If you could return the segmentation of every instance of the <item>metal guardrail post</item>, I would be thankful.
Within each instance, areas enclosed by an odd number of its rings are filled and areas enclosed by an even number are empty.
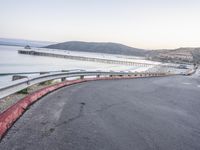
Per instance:
[[[28,78],[27,76],[15,75],[12,76],[12,81],[19,80],[19,79]]]
[[[81,74],[80,79],[84,79],[84,75],[82,75]]]
[[[62,83],[64,81],[66,81],[66,77],[62,77],[61,79]]]

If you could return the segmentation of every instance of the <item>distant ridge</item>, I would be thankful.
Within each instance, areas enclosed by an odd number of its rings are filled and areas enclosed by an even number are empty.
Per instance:
[[[146,52],[146,50],[142,49],[135,48],[124,45],[118,43],[114,43],[108,42],[109,43],[103,42],[90,42],[72,41],[68,41],[70,42],[65,42],[51,45],[47,46],[45,46],[45,48],[56,49],[66,50],[75,51],[87,52],[100,53],[117,54],[124,55],[141,56],[145,56]]]
[[[39,41],[28,40],[20,39],[12,39],[4,38],[0,38],[0,45],[13,46],[20,46],[24,47],[24,46],[28,45],[32,47],[43,47],[51,44],[55,44],[55,42]]]

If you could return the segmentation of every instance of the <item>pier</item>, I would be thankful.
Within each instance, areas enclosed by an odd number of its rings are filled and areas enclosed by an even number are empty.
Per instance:
[[[132,66],[149,67],[154,66],[154,64],[150,64],[134,62],[130,61],[113,60],[97,58],[86,57],[80,56],[65,55],[52,53],[42,52],[35,51],[23,50],[18,50],[18,53],[21,54],[31,55],[40,56],[52,57],[59,58],[69,59],[73,60],[86,61],[102,63],[111,64],[116,64]]]

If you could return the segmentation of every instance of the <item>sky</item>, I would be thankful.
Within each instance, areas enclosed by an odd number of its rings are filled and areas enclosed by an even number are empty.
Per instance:
[[[74,41],[103,42],[115,42],[125,44],[133,47],[149,49],[159,49],[185,47],[200,47],[200,0],[0,0],[0,38],[14,38],[57,42]]]

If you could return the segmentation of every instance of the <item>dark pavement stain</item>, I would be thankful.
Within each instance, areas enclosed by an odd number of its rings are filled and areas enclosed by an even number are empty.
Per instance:
[[[55,130],[55,128],[51,128],[45,131],[44,132],[42,135],[42,138],[50,136]]]
[[[49,129],[43,132],[45,133],[42,134],[42,138],[50,136],[55,130],[55,129],[56,128],[63,125],[65,124],[65,125],[70,123],[76,120],[77,119],[78,119],[83,116],[84,105],[85,107],[86,103],[82,102],[81,102],[80,105],[80,107],[78,115],[74,117],[70,118],[67,120],[59,124],[55,125],[55,128],[52,128]],[[45,125],[49,122],[43,122],[41,124]]]
[[[83,116],[84,105],[85,107],[86,103],[82,102],[81,102],[80,105],[80,107],[78,115],[74,117],[70,118],[67,120],[61,123],[56,125],[56,127],[58,127],[64,124],[65,124],[65,125],[70,123],[78,119]]]

